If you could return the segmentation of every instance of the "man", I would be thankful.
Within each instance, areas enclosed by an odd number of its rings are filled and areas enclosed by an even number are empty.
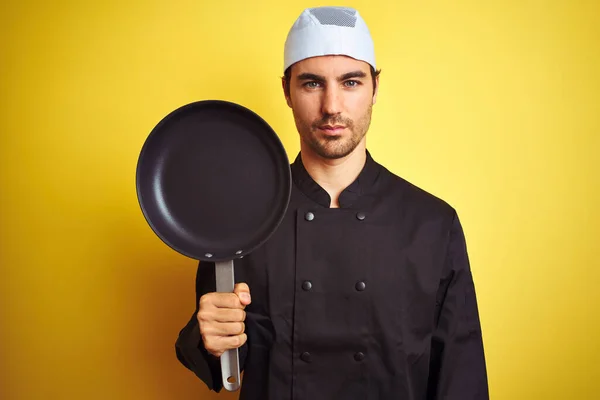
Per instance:
[[[214,263],[199,263],[196,281],[196,310],[176,342],[178,359],[214,391],[222,390],[219,356],[228,349],[239,348],[244,377],[239,397],[243,400],[459,399],[463,400],[488,399],[487,377],[477,303],[463,232],[455,210],[443,201],[405,181],[377,163],[366,149],[366,136],[379,84],[372,41],[367,27],[357,10],[338,7],[307,8],[292,26],[285,44],[283,91],[294,116],[302,148],[292,165],[293,187],[288,211],[280,226],[266,244],[235,264],[236,287],[234,293],[215,293]]]

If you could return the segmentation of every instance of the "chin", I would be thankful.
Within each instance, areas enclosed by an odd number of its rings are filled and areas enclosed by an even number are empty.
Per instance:
[[[319,143],[311,146],[316,153],[323,158],[330,159],[338,159],[343,158],[349,155],[356,149],[357,145],[347,141],[344,143],[337,143],[332,146],[332,143]]]
[[[332,160],[344,158],[354,152],[361,142],[362,137],[357,138],[352,131],[348,130],[342,134],[333,136],[329,135],[323,135],[318,129],[316,130],[304,131],[301,135],[301,140],[305,143],[306,147],[310,149],[312,153],[324,159],[328,159]]]

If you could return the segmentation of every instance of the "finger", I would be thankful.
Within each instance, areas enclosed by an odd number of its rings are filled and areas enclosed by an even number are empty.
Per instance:
[[[245,306],[251,303],[251,299],[249,286],[245,283],[239,283],[235,285],[234,289],[234,293],[238,296],[241,303],[241,304]]]
[[[198,320],[202,323],[206,323],[219,322],[223,323],[236,322],[241,322],[245,321],[246,317],[246,312],[241,309],[210,308],[212,309],[204,309],[199,311],[197,315]]]
[[[204,304],[199,305],[202,307],[203,305],[216,307],[218,308],[239,309],[243,309],[245,306],[241,303],[239,298],[236,294],[232,293],[225,293],[217,292],[206,295],[206,299],[201,299],[201,303],[204,300]]]
[[[221,322],[241,322],[245,321],[246,317],[246,311],[239,309],[217,309],[214,314],[214,321]]]
[[[240,335],[224,337],[207,337],[205,342],[205,346],[206,350],[217,357],[220,357],[225,351],[235,349],[240,347],[244,345],[247,341],[247,334],[242,334]]]
[[[205,335],[220,336],[232,336],[241,335],[245,330],[245,326],[244,322],[227,322],[225,323],[219,322],[210,323],[202,324],[201,329],[201,333]]]
[[[218,340],[223,350],[228,350],[238,348],[242,346],[246,343],[247,339],[247,335],[244,333],[239,335],[231,336],[220,337]]]

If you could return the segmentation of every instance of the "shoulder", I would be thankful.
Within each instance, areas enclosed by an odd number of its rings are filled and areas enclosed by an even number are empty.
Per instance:
[[[384,166],[380,164],[380,178],[382,185],[382,194],[389,200],[393,202],[401,209],[403,214],[410,215],[419,219],[441,219],[450,223],[456,216],[456,209],[447,201],[401,176],[394,173]]]

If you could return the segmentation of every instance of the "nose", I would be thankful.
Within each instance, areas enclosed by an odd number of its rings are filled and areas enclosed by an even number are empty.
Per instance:
[[[338,114],[342,112],[342,99],[338,90],[334,85],[329,85],[323,93],[322,106],[322,110],[323,114],[328,115],[334,115]]]

